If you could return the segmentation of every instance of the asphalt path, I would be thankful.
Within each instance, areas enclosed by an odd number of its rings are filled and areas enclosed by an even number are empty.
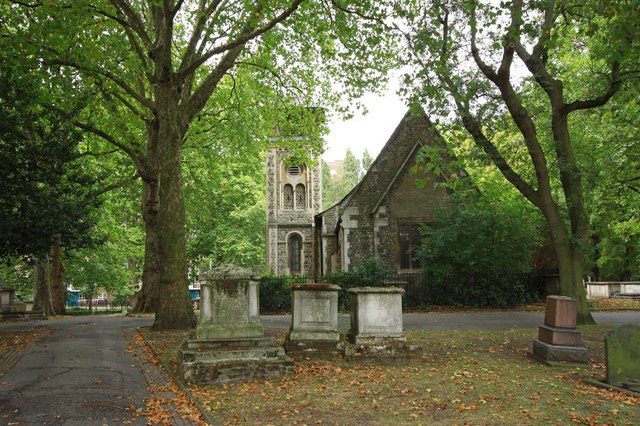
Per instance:
[[[0,424],[63,424],[70,425],[121,424],[125,423],[144,424],[144,418],[132,416],[135,410],[144,406],[144,399],[149,396],[144,375],[127,349],[123,329],[151,324],[152,320],[148,318],[136,318],[96,315],[42,321],[0,324],[0,328],[18,328],[44,325],[52,329],[52,333],[24,350],[20,359],[0,380]]]
[[[543,323],[544,313],[538,312],[490,311],[492,312],[414,313],[404,313],[403,318],[403,325],[405,330],[446,330],[461,329],[465,330],[482,329],[488,329],[495,330],[511,328],[534,328]],[[601,325],[616,326],[629,323],[640,324],[640,311],[617,311],[615,312],[594,312],[593,315],[596,322]],[[271,315],[262,317],[262,323],[266,328],[275,329],[289,329],[291,322],[291,315]],[[348,331],[350,324],[350,319],[348,315],[339,315],[339,331]]]

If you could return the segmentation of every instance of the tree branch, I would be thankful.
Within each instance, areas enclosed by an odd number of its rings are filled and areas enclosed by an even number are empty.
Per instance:
[[[153,42],[145,30],[145,26],[143,21],[139,14],[137,14],[129,2],[129,0],[109,0],[109,2],[128,18],[129,23],[131,27],[138,35],[144,43],[146,48],[150,50],[153,46]]]
[[[246,27],[249,31],[244,31],[234,40],[220,46],[214,48],[205,53],[188,65],[185,65],[179,73],[182,78],[187,75],[194,72],[200,66],[213,56],[244,46],[247,42],[258,37],[273,28],[274,26],[283,21],[293,14],[304,0],[294,0],[290,6],[274,18],[263,26],[258,28],[253,29],[252,25],[248,23]]]
[[[91,68],[90,66],[85,65],[72,61],[60,59],[51,59],[43,61],[45,65],[53,65],[68,66],[74,68],[79,71],[91,74],[102,76],[112,81],[120,87],[142,105],[148,108],[152,111],[154,110],[154,106],[153,102],[142,94],[139,93],[122,79],[118,77],[113,73],[109,71]]]
[[[613,61],[610,78],[610,85],[607,91],[599,96],[594,98],[582,100],[576,100],[565,105],[562,110],[566,115],[574,111],[599,107],[605,105],[619,90],[622,84],[622,80],[619,78],[620,74],[620,65],[618,61]]]
[[[125,152],[134,162],[139,171],[143,169],[143,165],[142,154],[133,148],[120,142],[110,134],[92,125],[76,120],[72,120],[73,125],[85,131],[93,134],[101,138]]]
[[[479,50],[477,46],[476,40],[477,34],[477,25],[476,4],[477,3],[473,2],[471,12],[470,26],[471,32],[471,50],[472,56],[477,65],[483,74],[491,81],[495,83],[497,80],[497,74],[480,56]],[[443,52],[446,52],[444,45],[443,47]],[[445,29],[447,29],[449,25],[445,25]],[[446,43],[446,41],[442,44]]]
[[[86,206],[92,203],[95,199],[104,194],[113,190],[118,189],[122,187],[128,183],[135,181],[140,178],[140,175],[137,173],[132,176],[101,188],[88,194],[87,195],[84,202],[83,201],[82,206]]]
[[[196,90],[187,102],[182,111],[183,117],[183,122],[190,122],[203,108],[220,81],[226,73],[234,64],[242,50],[242,46],[238,46],[226,53],[215,68],[205,79]]]
[[[374,21],[378,23],[385,28],[390,28],[384,21],[384,20],[378,17],[365,15],[365,14],[355,9],[348,9],[347,7],[343,6],[336,0],[330,0],[332,5],[337,9],[345,13],[352,14],[357,16],[365,20]]]
[[[536,207],[541,208],[542,202],[538,192],[515,171],[508,163],[496,147],[484,134],[479,124],[476,119],[472,117],[468,111],[461,111],[463,124],[465,128],[472,136],[474,140],[483,150],[489,157],[499,170],[504,177]]]
[[[295,89],[299,93],[305,93],[301,88],[294,85],[288,85],[278,73],[274,70],[268,67],[254,62],[248,61],[237,61],[236,64],[239,65],[244,65],[254,67],[263,70],[267,72],[274,77],[283,88],[288,90],[291,89]]]
[[[201,0],[198,5],[197,20],[190,38],[182,58],[178,72],[191,63],[197,48],[198,42],[200,40],[208,19],[210,16],[222,2],[224,0],[213,0],[209,6],[206,6],[206,0]]]

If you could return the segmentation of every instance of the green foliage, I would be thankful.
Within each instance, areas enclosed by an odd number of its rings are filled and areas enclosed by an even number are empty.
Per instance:
[[[537,295],[526,294],[526,286],[532,266],[532,254],[541,233],[535,223],[528,223],[510,204],[493,203],[477,195],[472,194],[458,195],[452,197],[450,208],[441,210],[436,223],[423,229],[423,242],[416,255],[425,267],[421,279],[424,286],[426,303],[440,305],[506,307],[526,302]]]
[[[0,286],[4,287],[6,286],[16,290],[16,298],[19,300],[32,300],[33,286],[33,268],[25,262],[15,258],[11,258],[1,265],[0,266]]]
[[[640,277],[640,175],[635,165],[640,163],[640,105],[637,100],[640,96],[640,82],[628,85],[626,93],[614,99],[605,107],[596,111],[585,112],[576,118],[575,130],[578,159],[584,172],[583,177],[586,202],[591,214],[594,250],[591,259],[591,269],[596,278],[607,280],[627,280],[634,277]]]
[[[362,166],[364,170],[364,173],[369,170],[374,160],[374,159],[365,147],[364,153],[363,151]]]
[[[188,257],[194,265],[230,263],[250,267],[263,264],[264,258],[265,183],[264,172],[264,153],[259,151],[254,156],[239,156],[224,152],[216,156],[213,152],[207,152],[202,156],[204,150],[213,151],[212,147],[197,151],[189,151],[187,167],[188,174],[185,180],[185,195],[187,212],[188,240]]]
[[[96,180],[76,161],[82,137],[70,124],[49,110],[43,108],[43,93],[39,82],[24,68],[4,62],[0,65],[0,141],[0,242],[0,257],[17,256],[41,256],[47,253],[52,245],[54,235],[61,234],[63,243],[67,247],[81,247],[92,243],[88,232],[96,220],[94,210],[99,202],[90,195]]]
[[[350,271],[330,273],[322,277],[321,281],[338,285],[342,288],[339,294],[339,309],[342,311],[347,310],[350,305],[350,295],[348,292],[348,288],[367,286],[381,287],[387,285],[384,281],[392,275],[391,271],[387,266],[372,258],[367,258],[359,261],[354,269]]]
[[[453,117],[452,111],[458,111],[456,124],[467,129],[485,156],[521,193],[544,214],[555,249],[564,252],[559,267],[564,269],[563,280],[563,292],[571,280],[571,294],[578,295],[583,311],[587,306],[581,282],[581,261],[591,261],[593,271],[625,277],[638,272],[637,198],[628,184],[636,179],[637,150],[633,149],[638,114],[637,89],[640,49],[637,24],[640,20],[640,9],[634,1],[585,2],[431,2],[409,1],[397,6],[397,15],[410,30],[401,34],[411,41],[404,60],[415,65],[406,76],[403,92],[449,124]],[[605,112],[621,97],[628,101],[612,109],[608,118]],[[570,248],[561,243],[568,239]]]
[[[109,314],[122,313],[122,307],[116,308],[104,308],[93,307],[92,311],[87,308],[73,307],[68,307],[65,314],[73,316],[93,315],[100,314]]]
[[[102,210],[102,215],[93,232],[103,237],[103,243],[94,247],[65,251],[65,283],[83,292],[84,296],[94,295],[100,287],[110,292],[127,297],[134,293],[133,281],[137,283],[140,279],[144,246],[144,233],[135,200],[138,195],[136,191],[128,192],[129,187],[117,192],[112,192],[107,194]]]
[[[292,291],[291,286],[294,284],[308,282],[308,278],[301,276],[286,276],[266,275],[261,278],[259,287],[260,295],[260,309],[261,313],[275,313],[290,312],[292,308]]]
[[[111,306],[125,306],[130,307],[130,297],[135,293],[131,287],[126,287],[123,289],[118,289],[113,295],[111,302]]]
[[[323,208],[326,209],[331,207],[337,203],[343,198],[359,183],[363,176],[361,163],[349,148],[347,149],[343,163],[343,175],[332,177],[328,167],[323,161]]]

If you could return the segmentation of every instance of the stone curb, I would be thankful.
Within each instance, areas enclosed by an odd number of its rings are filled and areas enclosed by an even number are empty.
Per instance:
[[[160,363],[162,368],[169,376],[187,396],[198,410],[207,423],[211,425],[218,425],[223,423],[214,417],[211,413],[207,411],[200,401],[196,398],[180,377],[176,375],[162,359],[159,355],[155,348],[146,338],[143,333],[139,332],[141,327],[137,327],[136,331],[141,337],[145,344],[149,347]]]
[[[592,379],[584,379],[583,382],[590,385],[601,388],[609,390],[621,392],[631,396],[638,397],[640,394],[636,392],[626,389],[615,386],[609,384],[596,379],[590,378]]]
[[[123,331],[128,348],[130,346],[135,351],[132,355],[136,363],[143,375],[148,389],[152,395],[159,396],[161,399],[169,395],[175,396],[175,392],[169,391],[158,394],[151,392],[150,386],[156,385],[163,385],[169,383],[169,378],[163,369],[151,363],[146,362],[148,355],[143,346],[138,344],[135,338],[137,331],[135,328],[128,328]],[[181,415],[177,413],[176,406],[172,403],[166,403],[168,409],[172,416],[172,424],[179,425],[191,425],[192,423],[188,420],[184,420]],[[146,419],[145,424],[147,423]]]

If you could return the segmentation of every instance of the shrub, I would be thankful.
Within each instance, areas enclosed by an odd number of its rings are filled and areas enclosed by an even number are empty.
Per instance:
[[[423,228],[423,242],[415,255],[425,267],[421,279],[426,303],[440,305],[463,306],[509,307],[528,302],[538,296],[527,292],[526,288],[531,278],[533,250],[540,234],[535,224],[526,220],[517,206],[502,202],[493,204],[477,195],[453,196],[449,207],[440,213],[436,225]]]
[[[308,278],[303,276],[279,276],[270,274],[266,275],[261,278],[259,287],[260,295],[260,309],[262,313],[275,313],[290,312],[292,307],[292,294],[291,285],[296,283],[309,282]]]
[[[384,280],[392,274],[387,266],[372,258],[360,260],[353,270],[344,272],[339,272],[328,274],[322,277],[320,281],[335,284],[341,286],[341,290],[339,294],[339,310],[346,311],[350,304],[350,296],[347,289],[354,287],[369,286],[385,286]]]

